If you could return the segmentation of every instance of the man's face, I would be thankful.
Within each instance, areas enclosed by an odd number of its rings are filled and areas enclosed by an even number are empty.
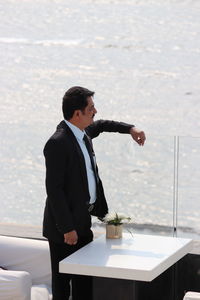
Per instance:
[[[89,97],[87,98],[88,104],[85,108],[83,112],[82,111],[80,116],[81,118],[82,128],[84,129],[89,126],[89,125],[93,123],[93,121],[94,117],[97,112],[97,111],[94,105],[93,98],[91,97]]]

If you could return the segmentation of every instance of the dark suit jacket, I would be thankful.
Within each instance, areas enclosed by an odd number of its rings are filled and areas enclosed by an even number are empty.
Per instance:
[[[86,236],[90,230],[91,224],[91,217],[87,208],[86,202],[89,202],[90,198],[88,187],[86,169],[84,157],[75,136],[65,122],[63,121],[57,126],[57,130],[47,142],[44,149],[44,153],[46,164],[46,183],[47,199],[44,213],[43,228],[43,235],[54,242],[63,242],[63,234],[75,230],[76,230],[79,236]],[[98,136],[102,132],[110,132],[129,133],[130,128],[134,126],[121,122],[98,120],[88,127],[85,130],[89,137],[94,138]],[[97,197],[94,214],[99,217],[104,217],[108,210],[101,180],[100,179],[97,189]]]

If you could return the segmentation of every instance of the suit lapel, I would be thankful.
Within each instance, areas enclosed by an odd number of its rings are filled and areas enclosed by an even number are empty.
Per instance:
[[[61,129],[61,128],[65,130],[67,138],[69,138],[74,147],[73,147],[76,153],[73,155],[76,155],[78,159],[80,166],[80,170],[83,181],[86,188],[86,192],[87,192],[89,197],[88,183],[87,178],[87,174],[85,162],[84,156],[77,140],[75,136],[71,130],[63,120],[58,126],[57,129]]]

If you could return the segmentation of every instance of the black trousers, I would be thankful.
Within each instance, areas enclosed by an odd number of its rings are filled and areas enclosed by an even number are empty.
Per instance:
[[[86,276],[69,274],[59,273],[59,262],[66,257],[73,253],[87,244],[93,240],[93,234],[90,230],[87,236],[79,237],[77,244],[72,246],[65,243],[59,244],[49,240],[50,254],[51,258],[52,278],[52,288],[53,300],[68,300],[71,292],[72,292],[72,299],[75,300],[92,300],[92,276]],[[69,284],[71,280],[71,285]],[[72,291],[71,290],[72,287]]]

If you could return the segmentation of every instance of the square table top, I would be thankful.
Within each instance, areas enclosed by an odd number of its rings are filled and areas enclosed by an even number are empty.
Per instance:
[[[132,235],[128,233],[123,233],[122,239],[106,239],[104,234],[66,258],[59,263],[59,270],[61,273],[65,273],[96,276],[99,277],[115,278],[144,281],[151,281],[175,263],[189,252],[192,247],[192,240],[190,239],[172,237],[137,234]]]

